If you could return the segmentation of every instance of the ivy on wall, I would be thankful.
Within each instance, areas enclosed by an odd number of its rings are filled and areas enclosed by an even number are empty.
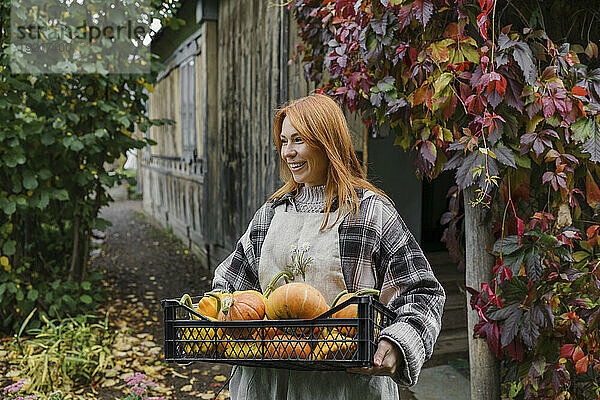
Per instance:
[[[434,180],[443,170],[455,171],[456,185],[451,192],[452,205],[441,221],[450,226],[443,237],[457,262],[462,253],[459,235],[462,217],[459,200],[463,189],[474,186],[477,192],[470,204],[488,209],[488,217],[497,241],[492,251],[496,258],[493,280],[471,289],[471,305],[482,317],[473,334],[486,339],[492,352],[503,361],[503,395],[509,398],[570,398],[575,382],[580,382],[586,396],[598,397],[600,390],[599,370],[600,272],[599,265],[600,203],[600,69],[598,64],[599,14],[593,1],[542,0],[532,1],[462,0],[388,0],[370,1],[296,0],[289,3],[303,42],[296,51],[304,66],[306,77],[321,84],[321,91],[333,96],[375,129],[386,123],[397,133],[396,144],[415,153],[417,175]]]

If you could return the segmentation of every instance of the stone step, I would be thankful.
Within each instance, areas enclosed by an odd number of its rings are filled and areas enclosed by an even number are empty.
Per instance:
[[[448,309],[447,310],[445,306],[444,311],[442,318],[442,332],[444,331],[456,329],[461,328],[466,329],[467,324],[467,320],[466,313],[464,307],[452,309]]]

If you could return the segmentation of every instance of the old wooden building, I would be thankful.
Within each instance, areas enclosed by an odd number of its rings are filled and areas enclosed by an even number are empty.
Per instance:
[[[170,118],[177,122],[173,125],[152,128],[148,135],[158,144],[144,150],[140,158],[139,183],[143,189],[144,210],[166,227],[170,228],[203,259],[207,268],[213,268],[230,253],[258,207],[282,184],[279,177],[278,156],[272,140],[272,120],[276,109],[289,100],[309,94],[315,88],[303,78],[302,66],[288,62],[298,41],[295,23],[286,8],[263,0],[186,0],[177,14],[187,22],[180,30],[163,29],[154,39],[152,47],[166,66],[150,98],[148,109],[151,118]],[[438,221],[446,205],[445,193],[449,182],[423,183],[415,177],[413,163],[409,156],[393,145],[394,135],[368,132],[356,116],[348,114],[355,148],[372,181],[390,195],[416,238],[420,241],[449,295],[444,316],[444,328],[436,353],[467,351],[464,295],[458,289],[464,278],[450,261],[439,240],[442,229]]]

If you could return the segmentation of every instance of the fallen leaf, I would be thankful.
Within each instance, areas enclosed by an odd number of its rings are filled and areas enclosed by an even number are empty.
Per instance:
[[[180,373],[179,373],[175,371],[172,372],[173,376],[185,379],[189,379],[189,377]]]
[[[201,395],[200,393],[200,398],[203,399],[207,400],[215,398],[214,393],[202,393]]]
[[[227,380],[227,377],[223,375],[216,375],[215,377],[214,375],[214,380],[218,382],[223,382]]]
[[[110,387],[115,386],[118,382],[117,380],[113,379],[106,379],[105,381],[101,383],[101,386],[104,387]]]
[[[116,377],[119,373],[119,370],[115,367],[116,368],[105,370],[104,372],[104,376],[108,378]]]
[[[192,385],[188,384],[188,385],[183,386],[180,390],[184,392],[187,392],[192,390]]]

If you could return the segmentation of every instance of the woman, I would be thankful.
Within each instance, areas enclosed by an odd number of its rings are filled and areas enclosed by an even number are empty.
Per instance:
[[[423,362],[430,357],[441,326],[441,318],[445,294],[417,243],[385,194],[367,181],[354,152],[346,120],[340,107],[329,97],[318,93],[292,102],[277,112],[274,122],[274,140],[281,157],[280,169],[286,183],[270,197],[256,213],[233,253],[217,267],[212,287],[229,291],[251,289],[264,291],[271,278],[283,269],[290,270],[323,293],[329,305],[337,293],[345,289],[351,292],[364,288],[376,288],[381,291],[380,301],[398,314],[394,323],[382,331],[374,360],[375,367],[351,369],[346,372],[296,371],[263,368],[239,367],[231,379],[230,392],[232,399],[395,399],[399,397],[396,383],[408,386],[415,384]],[[292,257],[301,247],[306,262],[294,265]]]

